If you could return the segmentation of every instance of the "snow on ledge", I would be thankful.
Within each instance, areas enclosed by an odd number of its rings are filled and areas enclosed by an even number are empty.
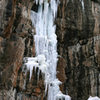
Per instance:
[[[100,98],[96,96],[94,97],[91,96],[87,99],[90,100],[100,100]]]

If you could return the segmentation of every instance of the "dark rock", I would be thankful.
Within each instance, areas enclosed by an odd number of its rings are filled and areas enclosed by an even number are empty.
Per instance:
[[[100,11],[100,6],[98,2],[98,0],[84,0],[84,10],[80,1],[81,0],[60,0],[60,3],[58,11],[58,17],[56,20],[57,28],[58,44],[58,52],[60,56],[64,59],[65,63],[65,68],[66,78],[65,87],[64,87],[66,94],[68,93],[72,98],[72,100],[87,100],[90,95],[92,96],[96,96],[96,95],[100,97],[100,93],[99,86],[100,88],[99,76],[99,70],[98,70],[100,66],[99,55],[100,47],[99,42],[100,44]]]

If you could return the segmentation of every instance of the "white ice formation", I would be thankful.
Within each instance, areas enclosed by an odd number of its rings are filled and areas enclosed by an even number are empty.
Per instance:
[[[57,37],[55,33],[56,29],[56,25],[54,25],[55,18],[57,14],[57,10],[59,1],[57,0],[35,0],[37,5],[38,5],[38,12],[31,11],[31,19],[34,26],[36,30],[36,35],[34,36],[35,44],[36,53],[36,57],[24,58],[27,60],[25,64],[26,65],[28,70],[30,70],[30,79],[31,79],[33,67],[37,68],[37,67],[43,72],[45,76],[44,75],[45,86],[45,90],[46,94],[48,89],[48,100],[71,100],[70,96],[66,95],[63,94],[60,90],[59,85],[62,83],[57,79],[56,75],[57,59],[58,54],[57,51]]]

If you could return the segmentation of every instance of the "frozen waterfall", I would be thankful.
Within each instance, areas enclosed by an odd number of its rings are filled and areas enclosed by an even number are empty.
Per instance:
[[[38,12],[31,11],[31,19],[34,26],[36,30],[36,35],[34,36],[35,42],[36,57],[32,58],[27,58],[27,62],[25,64],[30,71],[30,78],[31,78],[33,67],[37,68],[37,67],[45,74],[44,78],[45,84],[45,92],[48,93],[48,99],[49,100],[71,100],[70,97],[70,96],[62,94],[62,92],[60,90],[59,85],[62,83],[57,79],[56,75],[57,59],[58,61],[57,55],[58,57],[57,48],[57,37],[55,33],[56,29],[56,25],[54,25],[54,21],[57,14],[58,2],[60,1],[56,0],[35,0],[38,5]],[[48,92],[47,91],[48,89]]]

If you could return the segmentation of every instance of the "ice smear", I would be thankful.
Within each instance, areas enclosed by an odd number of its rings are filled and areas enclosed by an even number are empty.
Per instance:
[[[100,98],[96,96],[94,97],[91,96],[87,99],[90,100],[100,100]]]
[[[36,12],[32,11],[31,10],[31,15],[32,25],[36,27],[35,24],[36,26],[37,21],[37,17],[38,17]]]

